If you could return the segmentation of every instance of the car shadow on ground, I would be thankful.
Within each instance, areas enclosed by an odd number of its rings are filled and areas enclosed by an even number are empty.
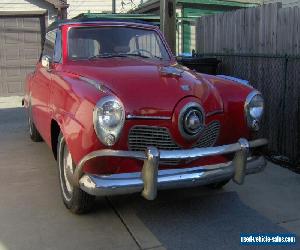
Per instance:
[[[138,195],[129,195],[125,197],[111,197],[112,203],[122,214],[122,210],[129,206],[132,212],[131,216],[137,216],[142,222],[156,237],[165,248],[174,250],[179,249],[243,249],[246,247],[240,246],[240,233],[287,233],[288,231],[274,223],[255,210],[244,204],[239,197],[238,193],[234,192],[219,191],[217,192],[204,187],[182,190],[175,190],[161,191],[156,201],[147,201],[143,199]],[[286,249],[296,249],[300,249],[299,243],[293,248],[289,245]],[[257,249],[271,249],[268,247],[258,246]],[[124,220],[131,219],[125,217]]]

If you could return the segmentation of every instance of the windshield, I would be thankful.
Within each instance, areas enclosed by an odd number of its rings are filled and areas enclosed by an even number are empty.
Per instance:
[[[77,60],[88,59],[93,60],[98,58],[121,57],[136,57],[149,58],[159,60],[169,60],[170,58],[168,53],[158,33],[152,30],[124,27],[83,27],[70,29],[68,36],[68,57],[72,60]]]

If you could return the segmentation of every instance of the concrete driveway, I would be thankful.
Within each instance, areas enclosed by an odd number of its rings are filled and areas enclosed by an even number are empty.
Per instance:
[[[12,98],[0,98],[0,250],[13,249],[153,249],[244,249],[239,244],[239,234],[249,232],[264,232],[269,233],[292,232],[297,234],[297,245],[293,249],[300,249],[299,241],[300,237],[300,176],[290,171],[270,163],[264,173],[247,177],[245,185],[240,186],[230,183],[222,191],[213,191],[207,188],[200,188],[166,191],[159,192],[159,196],[157,200],[149,202],[142,199],[139,194],[123,196],[102,198],[97,199],[95,209],[91,214],[79,216],[71,214],[64,206],[59,193],[56,163],[50,150],[45,143],[33,143],[28,137],[24,111],[20,106],[20,99]]]

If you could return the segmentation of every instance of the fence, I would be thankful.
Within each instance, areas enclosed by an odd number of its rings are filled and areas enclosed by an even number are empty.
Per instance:
[[[216,15],[205,16],[197,19],[196,32],[196,49],[198,53],[229,53],[278,54],[283,55],[287,54],[294,55],[300,55],[300,7],[288,8],[281,8],[281,3],[275,3],[255,8],[241,9],[236,11],[223,13]]]
[[[288,8],[281,8],[281,3],[277,3],[255,8],[244,9],[211,16],[200,17],[197,21],[196,30],[196,46],[198,54],[214,55],[222,61],[217,73],[234,76],[249,80],[253,86],[262,92],[264,96],[266,104],[266,109],[261,133],[269,139],[269,150],[276,153],[287,156],[295,166],[300,167],[300,50],[300,7]]]
[[[300,166],[300,110],[300,57],[256,55],[223,55],[214,55],[222,61],[218,69],[218,73],[237,77],[249,80],[252,86],[261,91],[265,100],[266,108],[262,124],[261,135],[269,139],[269,152],[287,156],[292,162],[294,166]]]

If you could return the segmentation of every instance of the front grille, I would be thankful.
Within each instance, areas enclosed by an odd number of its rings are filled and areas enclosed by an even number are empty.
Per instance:
[[[217,121],[213,121],[207,126],[205,128],[203,132],[200,137],[199,141],[196,143],[195,147],[209,147],[214,146],[219,136],[220,128],[220,123]]]
[[[130,130],[128,138],[128,142],[129,150],[136,151],[144,151],[147,147],[152,146],[156,147],[162,150],[171,150],[182,149],[175,142],[172,138],[168,129],[164,127],[148,126],[142,126],[138,125],[140,126],[135,126]],[[218,138],[220,130],[220,123],[217,121],[213,121],[207,125],[201,134],[199,141],[193,147],[208,147],[213,146],[216,142]],[[168,165],[176,165],[181,161],[175,160],[166,160],[161,162],[161,164]]]
[[[146,126],[135,126],[130,130],[129,135],[129,149],[135,151],[143,151],[149,146],[153,146],[159,148],[157,149],[172,150],[178,149],[180,148],[176,145],[171,137],[168,129],[164,127]]]

